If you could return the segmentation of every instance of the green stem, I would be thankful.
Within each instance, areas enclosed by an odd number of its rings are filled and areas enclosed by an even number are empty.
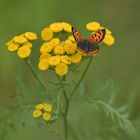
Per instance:
[[[60,134],[58,131],[59,130],[53,129],[48,123],[47,127],[48,126],[49,131],[51,131],[51,132],[56,134],[59,138],[60,140],[64,140],[64,139]]]
[[[87,72],[90,65],[93,59],[93,57],[91,56],[88,62],[86,67],[85,67],[84,71],[79,80],[75,86],[69,98],[69,101],[71,101],[71,100],[79,86],[84,77]]]
[[[68,139],[68,128],[67,121],[67,117],[69,105],[68,103],[66,106],[66,108],[64,116],[64,135],[66,140]]]
[[[63,84],[64,89],[63,93],[66,103],[70,102],[69,101],[68,97],[66,93],[65,86]],[[67,81],[66,80],[66,76],[63,76],[63,82]]]
[[[64,89],[63,92],[64,98],[66,101],[67,102],[68,102],[68,98],[66,93],[65,86],[63,83],[66,81],[66,76],[63,76],[63,77],[62,81],[58,75],[57,76],[57,77],[59,81],[59,83],[60,83],[62,88]]]
[[[64,125],[64,132],[65,140],[67,140],[68,136],[68,130],[67,121],[67,117],[69,106],[69,100],[66,93],[65,86],[63,83],[66,81],[66,76],[63,76],[63,77],[62,81],[58,75],[57,77],[58,79],[61,85],[61,86],[64,90],[63,89],[63,94],[65,102],[65,111],[63,115],[63,117],[64,121],[63,119]]]
[[[46,92],[51,99],[53,99],[53,97],[48,93],[46,88],[44,84],[39,77],[35,71],[30,61],[29,60],[25,60],[25,61],[27,65],[31,71],[36,80],[38,81],[41,86]]]
[[[67,140],[68,136],[68,131],[67,118],[69,107],[69,100],[66,93],[66,90],[64,89],[63,93],[66,104],[65,108],[65,112],[63,118],[64,116],[64,130],[65,134],[64,132],[65,138]],[[67,81],[66,80],[66,76],[63,76],[63,82]]]

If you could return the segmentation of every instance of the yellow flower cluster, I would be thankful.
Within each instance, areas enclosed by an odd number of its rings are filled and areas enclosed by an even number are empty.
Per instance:
[[[41,36],[44,41],[48,41],[53,38],[55,32],[56,33],[63,31],[70,33],[71,31],[71,25],[69,23],[63,22],[56,22],[58,23],[53,23],[48,26],[50,27],[44,28],[41,32]]]
[[[115,43],[115,39],[112,34],[110,30],[106,28],[101,26],[100,23],[96,22],[92,21],[94,22],[89,22],[86,26],[87,30],[88,30],[94,33],[95,32],[101,29],[105,28],[106,29],[106,33],[105,37],[103,41],[103,43],[109,47],[113,45]]]
[[[67,74],[69,65],[79,63],[82,59],[82,54],[77,50],[77,46],[75,40],[71,34],[67,36],[69,37],[65,40],[58,38],[56,33],[64,31],[68,33],[72,32],[71,31],[71,25],[68,23],[64,22],[60,22],[58,23],[53,23],[49,25],[50,26],[46,28],[41,31],[41,36],[42,38],[45,42],[41,45],[40,50],[40,55],[39,62],[38,66],[40,70],[45,71],[49,69],[50,68],[54,68],[55,72],[60,76],[63,76]]]
[[[75,39],[74,38],[71,34],[72,27],[69,23],[65,22],[57,22],[51,24],[47,27],[42,30],[41,33],[41,37],[44,42],[42,44],[40,48],[40,56],[39,60],[38,67],[40,70],[45,71],[49,69],[53,69],[57,75],[62,76],[66,75],[68,73],[70,65],[79,63],[86,54],[81,53],[83,52],[78,51]],[[25,33],[20,35],[13,38],[6,44],[10,52],[16,52],[19,57],[23,59],[29,57],[31,53],[32,44],[31,41],[33,41],[37,39],[37,35],[35,33],[31,32],[27,32]],[[111,31],[106,28],[106,34],[103,43],[108,46],[112,46],[114,44],[115,40],[115,39],[112,34]],[[91,22],[86,25],[87,30],[91,31],[91,33],[93,33],[103,28],[98,22]],[[63,35],[68,35],[66,36],[63,39]],[[62,38],[59,37],[62,36]]]
[[[35,110],[33,112],[33,117],[37,119],[37,118],[41,118],[42,116],[42,119],[48,122],[49,120],[50,122],[52,117],[51,113],[53,108],[52,104],[44,103],[39,103],[41,104],[37,104],[35,107]]]
[[[37,35],[35,33],[31,32],[27,32],[18,36],[16,36],[7,43],[6,46],[7,46],[9,51],[12,52],[17,52],[18,56],[23,59],[29,57],[29,56],[31,53],[31,49],[32,45],[31,41],[35,40],[37,39]]]

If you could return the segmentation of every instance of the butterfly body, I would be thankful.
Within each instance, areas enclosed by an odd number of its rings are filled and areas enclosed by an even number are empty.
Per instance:
[[[99,50],[100,49],[98,44],[103,40],[105,36],[106,30],[104,29],[98,31],[94,34],[92,35],[87,39],[83,39],[76,29],[73,27],[72,28],[72,32],[75,39],[76,40],[78,49],[83,53],[87,55],[92,55],[96,54]]]
[[[85,39],[81,42],[77,42],[78,49],[82,52],[86,54],[89,54],[89,56],[91,51],[94,52],[98,50],[99,52],[99,45],[96,43],[91,43],[86,39]]]

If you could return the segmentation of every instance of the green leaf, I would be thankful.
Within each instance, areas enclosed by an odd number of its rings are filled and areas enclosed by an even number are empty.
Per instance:
[[[128,114],[124,113],[126,114],[120,113],[121,112],[111,106],[110,104],[106,103],[103,101],[99,99],[93,97],[89,97],[90,102],[91,104],[91,102],[96,104],[97,106],[98,107],[105,112],[108,117],[112,117],[111,118],[113,121],[118,123],[120,127],[124,129],[126,131],[131,132],[129,133],[134,133],[136,132],[135,129],[132,124],[128,118]]]
[[[63,113],[63,106],[61,98],[62,92],[63,94],[64,89],[60,89],[56,99],[55,99],[53,103],[56,103],[56,111],[54,111],[57,115],[62,111]]]
[[[19,77],[16,77],[16,82],[17,88],[21,96],[21,104],[25,104],[29,102],[30,101],[30,97],[29,92],[27,88],[21,78],[22,77],[17,76]]]
[[[51,121],[55,121],[58,117],[57,113],[52,112],[52,114]]]
[[[129,111],[130,109],[130,113],[132,113],[135,102],[136,94],[137,93],[133,91],[129,93],[127,100],[127,105]]]
[[[36,85],[35,93],[34,93],[34,96],[35,96],[35,103],[41,103],[41,102],[52,102],[52,100],[50,98],[48,98],[48,95],[45,90],[43,89],[42,86],[39,84]],[[54,94],[54,91],[56,92],[56,89],[55,90],[54,89],[50,91],[49,89],[49,85],[47,89],[47,92],[51,94]],[[54,90],[54,91],[53,91]]]
[[[27,124],[31,123],[32,113],[34,106],[32,105],[26,105],[21,108],[20,106],[19,111],[17,111],[17,115],[20,114],[18,118],[19,121],[18,122],[19,125],[24,127],[26,124],[27,121],[28,123]]]
[[[116,97],[116,95],[118,91],[118,89],[115,85],[112,79],[109,79],[106,83],[95,92],[94,95],[95,96],[100,99],[107,99],[107,101],[110,97],[109,103],[110,102],[111,105]]]

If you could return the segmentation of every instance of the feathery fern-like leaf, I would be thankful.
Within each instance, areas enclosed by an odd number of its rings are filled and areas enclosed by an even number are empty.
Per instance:
[[[127,131],[132,132],[130,133],[135,133],[135,129],[132,124],[128,118],[128,113],[121,113],[121,111],[119,111],[111,106],[111,105],[99,99],[96,99],[98,98],[92,96],[89,101],[96,104],[96,106],[103,110],[109,118],[110,116],[113,121],[118,123],[120,127]]]

